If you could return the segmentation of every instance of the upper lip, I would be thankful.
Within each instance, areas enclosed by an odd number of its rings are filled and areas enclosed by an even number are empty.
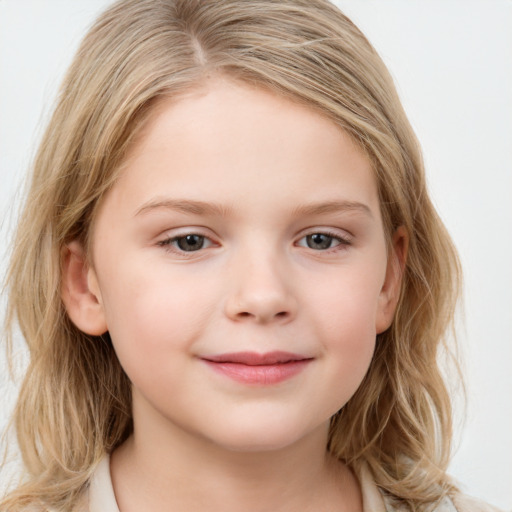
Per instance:
[[[243,364],[251,366],[258,366],[267,365],[282,364],[295,361],[308,360],[313,358],[298,354],[281,351],[274,351],[272,352],[263,353],[251,352],[245,352],[227,353],[202,357],[204,360],[217,363],[228,363]]]

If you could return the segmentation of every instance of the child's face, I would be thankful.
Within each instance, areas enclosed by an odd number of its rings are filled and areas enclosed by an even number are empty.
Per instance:
[[[370,164],[345,133],[321,115],[268,92],[216,79],[203,89],[175,102],[160,103],[144,134],[132,150],[119,179],[100,207],[93,234],[92,259],[95,267],[87,272],[87,285],[99,304],[96,320],[108,328],[120,362],[133,384],[135,426],[159,425],[233,450],[276,449],[315,435],[325,440],[329,418],[349,400],[363,379],[373,355],[376,334],[390,326],[399,280],[396,266],[389,263],[375,182]]]

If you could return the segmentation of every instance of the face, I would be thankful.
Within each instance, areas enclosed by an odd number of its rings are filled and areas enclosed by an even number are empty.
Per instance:
[[[118,180],[101,205],[93,230],[92,267],[86,270],[86,286],[97,307],[86,319],[65,299],[70,314],[80,328],[90,332],[108,329],[119,360],[133,384],[134,425],[150,416],[171,428],[233,450],[266,450],[283,447],[320,431],[325,434],[330,417],[350,399],[363,379],[373,355],[376,334],[389,326],[393,312],[398,278],[388,257],[375,182],[370,163],[344,132],[320,114],[265,91],[219,79],[177,101],[162,102],[154,112],[140,140],[134,145]],[[86,324],[93,314],[97,324]]]

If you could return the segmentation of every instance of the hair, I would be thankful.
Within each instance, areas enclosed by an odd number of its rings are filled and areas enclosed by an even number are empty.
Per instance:
[[[31,504],[69,511],[77,505],[99,460],[126,440],[132,431],[130,383],[116,357],[108,335],[96,337],[83,334],[68,318],[61,297],[61,262],[64,246],[76,238],[87,245],[99,202],[115,182],[125,156],[159,98],[177,98],[215,75],[261,87],[313,109],[329,118],[351,136],[371,162],[377,182],[385,233],[389,242],[396,229],[403,225],[410,238],[397,309],[391,327],[377,337],[376,350],[369,369],[358,391],[332,419],[327,450],[354,469],[368,466],[378,486],[411,510],[425,510],[456,489],[446,474],[452,434],[451,402],[439,365],[440,348],[445,347],[460,286],[460,266],[452,243],[428,196],[420,147],[403,110],[391,77],[379,56],[360,30],[328,0],[125,0],[114,4],[100,16],[83,40],[61,88],[57,104],[35,158],[26,202],[19,223],[6,282],[9,296],[7,316],[8,348],[15,323],[19,325],[30,351],[30,361],[20,391],[13,420],[27,477],[0,504],[11,512]]]

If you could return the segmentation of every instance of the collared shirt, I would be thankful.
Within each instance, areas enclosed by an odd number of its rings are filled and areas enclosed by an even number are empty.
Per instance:
[[[111,479],[109,457],[107,456],[100,462],[91,479],[89,488],[88,507],[85,512],[120,512],[116,500]],[[403,510],[393,505],[379,490],[367,469],[363,469],[357,476],[361,487],[364,512],[400,512]],[[467,496],[461,495],[455,501],[457,508],[451,499],[447,497],[436,507],[435,512],[501,512],[497,509]]]

